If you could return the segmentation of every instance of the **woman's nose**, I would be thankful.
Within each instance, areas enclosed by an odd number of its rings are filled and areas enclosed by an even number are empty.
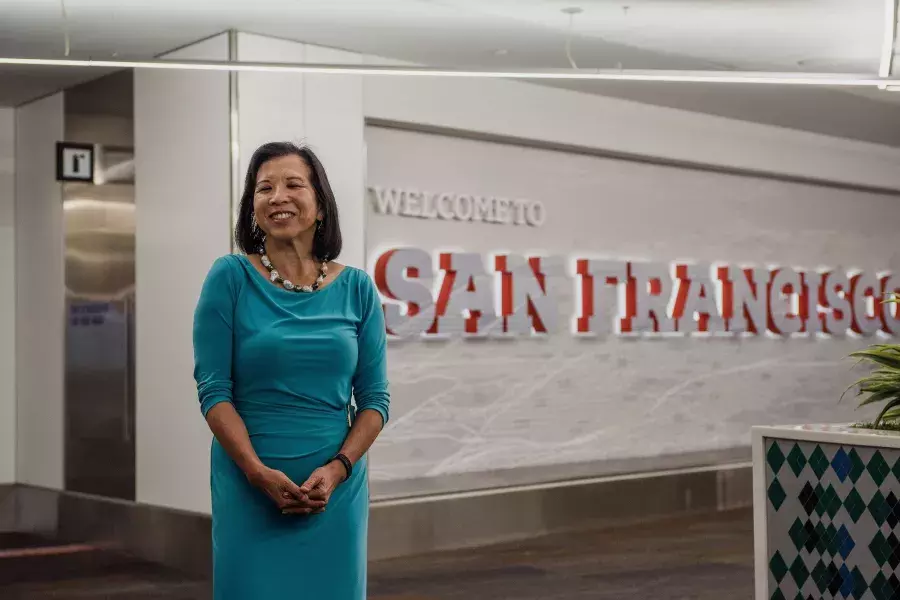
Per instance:
[[[283,203],[287,201],[287,189],[280,186],[275,188],[269,200],[270,204],[279,204]]]

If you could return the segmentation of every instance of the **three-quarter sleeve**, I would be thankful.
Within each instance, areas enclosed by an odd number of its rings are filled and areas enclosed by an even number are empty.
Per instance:
[[[201,293],[195,310],[193,327],[194,365],[194,377],[196,382],[201,413],[205,417],[212,407],[222,402],[231,402],[233,397],[232,362],[234,307],[237,296],[237,289],[233,268],[230,262],[235,257],[225,256],[216,260],[210,269],[202,287]]]
[[[361,302],[361,319],[358,331],[358,363],[353,379],[353,392],[358,412],[365,410],[374,410],[381,414],[384,424],[388,423],[390,399],[387,374],[387,341],[384,317],[380,298],[372,280],[365,272],[360,271],[359,291]]]

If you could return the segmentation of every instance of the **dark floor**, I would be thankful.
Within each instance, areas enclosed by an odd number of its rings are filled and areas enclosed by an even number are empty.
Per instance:
[[[525,600],[634,599],[750,600],[753,590],[752,513],[748,510],[697,517],[676,519],[648,524],[546,537],[524,543],[372,563],[369,576],[369,600]],[[204,599],[210,596],[208,582],[187,579],[177,573],[96,548],[73,545],[57,546],[50,541],[15,535],[0,535],[0,598],[7,600],[82,599],[133,600],[166,599],[187,600]]]

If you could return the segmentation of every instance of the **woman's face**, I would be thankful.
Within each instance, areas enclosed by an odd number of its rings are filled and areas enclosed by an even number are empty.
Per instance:
[[[308,231],[313,232],[316,220],[322,218],[311,179],[311,171],[305,161],[297,155],[288,155],[267,161],[260,168],[257,175],[253,207],[258,225],[265,233],[267,237],[281,241],[289,241]]]

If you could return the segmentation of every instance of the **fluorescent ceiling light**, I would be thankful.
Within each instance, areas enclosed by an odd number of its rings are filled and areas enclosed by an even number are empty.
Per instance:
[[[139,61],[12,58],[0,58],[0,65],[88,68],[92,67],[126,69],[154,69],[241,72],[274,72],[357,75],[401,76],[550,80],[584,80],[607,81],[756,84],[872,87],[899,86],[900,79],[861,74],[702,71],[629,70],[608,69],[512,70],[495,71],[491,70],[337,64],[235,62],[231,61],[195,61],[143,60]]]

